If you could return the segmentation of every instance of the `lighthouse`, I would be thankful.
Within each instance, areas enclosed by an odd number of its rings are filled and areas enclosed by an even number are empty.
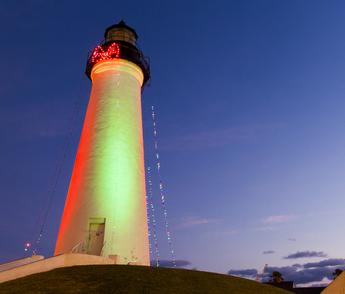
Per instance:
[[[149,265],[149,247],[147,219],[142,119],[141,98],[142,88],[150,77],[149,65],[145,57],[136,44],[138,37],[136,31],[122,21],[105,29],[104,41],[93,49],[88,58],[86,68],[86,74],[92,82],[92,87],[81,136],[62,217],[54,254],[75,253],[81,253],[100,256],[116,256],[117,263],[125,264],[132,263],[144,265]]]

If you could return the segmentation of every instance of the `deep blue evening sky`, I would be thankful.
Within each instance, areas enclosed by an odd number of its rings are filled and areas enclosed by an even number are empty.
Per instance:
[[[39,251],[46,255],[52,254],[89,94],[91,83],[83,73],[87,54],[102,38],[106,27],[123,19],[138,31],[140,47],[151,60],[152,80],[143,95],[143,105],[146,164],[153,164],[152,134],[150,123],[150,106],[155,105],[158,116],[163,176],[166,183],[169,219],[177,258],[191,262],[190,267],[224,273],[231,269],[262,268],[264,264],[280,266],[332,258],[344,258],[343,221],[345,198],[345,1],[285,0],[239,1],[59,1],[47,0],[9,1],[2,0],[0,6],[1,54],[0,90],[1,154],[0,262],[24,256],[24,242],[34,239],[38,227],[36,223],[46,206],[55,168],[61,164],[67,139],[70,143]],[[282,258],[298,251],[323,251],[318,257],[293,260]],[[163,228],[163,218],[159,217],[161,233],[158,240],[163,258],[169,258]],[[77,101],[82,101],[82,107],[73,115]]]

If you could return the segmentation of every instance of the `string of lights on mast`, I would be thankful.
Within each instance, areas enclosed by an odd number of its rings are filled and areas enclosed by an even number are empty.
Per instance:
[[[160,256],[158,244],[157,233],[157,227],[155,214],[155,210],[153,200],[153,187],[151,173],[151,169],[150,165],[147,169],[147,184],[148,182],[147,189],[147,200],[148,218],[149,236],[150,240],[151,238],[151,232],[152,230],[152,235],[154,247],[154,251],[153,252],[151,242],[149,242],[150,246],[150,254],[153,258],[156,267],[159,267]],[[150,229],[150,224],[152,224],[152,229]]]
[[[167,209],[165,192],[163,184],[163,182],[161,174],[161,165],[159,152],[158,141],[158,136],[156,118],[156,114],[154,108],[154,106],[151,107],[151,112],[153,131],[154,145],[156,162],[156,166],[158,175],[159,187],[160,198],[164,216],[165,230],[167,237],[172,263],[173,266],[176,267],[176,261],[174,249],[171,234],[170,228],[168,220],[168,216]]]

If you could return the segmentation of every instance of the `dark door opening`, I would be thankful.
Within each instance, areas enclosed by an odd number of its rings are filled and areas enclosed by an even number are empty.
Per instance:
[[[105,222],[105,218],[91,218],[89,222],[89,230],[88,247],[87,254],[94,255],[101,255],[104,243]]]

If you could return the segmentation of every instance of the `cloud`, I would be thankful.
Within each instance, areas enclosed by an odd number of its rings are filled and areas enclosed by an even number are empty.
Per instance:
[[[284,223],[288,222],[295,219],[297,217],[294,215],[271,215],[273,216],[269,216],[262,220],[262,223],[266,225],[270,225]]]
[[[270,226],[263,226],[256,228],[257,231],[261,231],[265,232],[269,231],[273,231],[277,228],[276,227]]]
[[[258,137],[262,136],[262,134],[267,132],[281,127],[281,124],[275,124],[269,125],[255,125],[239,126],[235,126],[224,128],[216,129],[193,133],[173,138],[169,138],[169,140],[164,140],[162,143],[162,149],[169,150],[196,150],[212,148],[224,146],[231,144],[237,143],[254,141]]]
[[[230,275],[240,276],[247,277],[255,277],[258,273],[259,272],[255,269],[245,269],[241,270],[229,270],[228,273]]]
[[[321,282],[325,278],[331,280],[333,276],[332,274],[336,267],[324,267],[308,269],[298,267],[294,266],[287,266],[285,267],[268,267],[267,272],[271,274],[273,271],[277,271],[281,272],[283,276],[286,281],[293,281],[297,284],[301,284],[310,283]],[[265,278],[268,279],[268,274]]]
[[[220,221],[217,219],[209,218],[205,218],[190,216],[192,217],[186,217],[181,219],[180,223],[175,227],[178,228],[188,228],[192,227],[205,225],[210,224],[218,223]]]
[[[221,229],[223,228],[218,229],[218,228],[213,227],[208,230],[204,230],[202,234],[206,236],[208,238],[212,238],[212,239],[216,238],[220,238],[233,236],[238,234],[239,232],[238,230],[227,228]]]
[[[320,252],[312,251],[298,251],[298,252],[291,254],[287,255],[289,256],[284,257],[284,259],[295,259],[302,258],[319,257],[328,257],[326,256],[328,255],[321,251]]]
[[[269,254],[273,254],[276,252],[273,250],[266,250],[268,251],[264,251],[261,253],[265,255]]]
[[[191,265],[191,262],[186,260],[176,260],[175,263],[176,267],[181,268]],[[162,267],[174,267],[174,266],[171,260],[159,260],[159,266]],[[156,263],[153,259],[151,262],[152,265],[155,265]]]
[[[220,235],[235,235],[239,233],[237,230],[233,229],[226,229],[228,230],[214,231],[214,232]]]
[[[286,281],[293,281],[297,284],[318,283],[323,283],[328,280],[332,280],[335,269],[340,268],[340,269],[345,268],[345,259],[337,258],[339,259],[326,259],[319,262],[310,263],[302,264],[296,264],[289,266],[278,267],[272,266],[267,267],[262,277],[262,281],[268,281],[272,272],[275,271],[279,271],[283,276]],[[254,272],[255,274],[256,269],[241,269],[235,271],[231,270],[227,273],[246,277],[255,277]]]
[[[325,287],[329,284],[327,283],[314,283],[316,284],[312,283],[314,284],[309,285],[309,287]]]
[[[321,267],[336,266],[344,266],[345,264],[345,259],[327,259],[317,262],[313,262],[304,264],[304,267],[307,268],[317,268]]]

